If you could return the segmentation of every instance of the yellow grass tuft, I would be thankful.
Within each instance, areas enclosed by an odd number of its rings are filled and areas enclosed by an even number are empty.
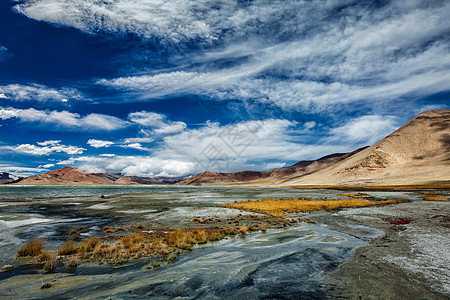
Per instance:
[[[428,194],[434,194],[437,192],[435,191],[419,191],[418,193],[427,195]]]
[[[69,232],[69,235],[78,235],[81,233],[79,231],[75,229],[71,229]]]
[[[44,265],[44,270],[47,272],[51,272],[55,270],[56,264],[56,252],[53,251],[43,250],[36,260],[39,263],[43,263]]]
[[[82,241],[79,245],[78,250],[80,252],[84,252],[84,253],[92,251],[95,247],[98,242],[99,244],[99,241],[91,237],[87,239]]]
[[[428,201],[446,201],[448,200],[447,197],[442,196],[438,196],[434,195],[432,196],[423,196],[423,200]]]
[[[18,251],[18,256],[39,256],[41,253],[43,245],[43,241],[40,239],[34,239],[27,241]]]
[[[73,239],[68,239],[58,250],[58,255],[68,255],[75,254],[77,251],[77,246]]]
[[[113,233],[114,231],[114,229],[113,228],[109,226],[106,226],[101,230],[105,233]]]
[[[223,230],[224,234],[229,235],[235,235],[236,233],[236,228],[229,226],[227,226],[223,228]]]
[[[48,272],[53,272],[55,270],[56,264],[56,252],[52,251],[50,254],[50,255],[46,261],[45,262],[44,266],[44,270]]]
[[[284,218],[284,212],[290,213],[305,212],[325,209],[328,210],[332,210],[341,208],[356,207],[362,207],[405,202],[401,200],[388,200],[376,202],[372,202],[368,200],[358,198],[356,199],[326,200],[295,199],[284,199],[278,200],[268,199],[252,201],[254,200],[231,203],[224,205],[224,207],[263,212],[269,215],[276,217]]]
[[[281,211],[272,211],[274,212],[270,212],[269,215],[274,216],[272,217],[280,218],[284,219],[285,217],[284,213]]]
[[[336,195],[339,195],[344,196],[352,198],[361,198],[361,196],[366,196],[369,194],[365,193],[341,193]]]
[[[240,227],[238,231],[239,231],[239,234],[243,235],[248,234],[246,233],[250,230],[249,229],[247,225],[244,225]]]
[[[72,255],[67,262],[67,267],[69,268],[73,268],[77,266],[78,264],[78,256],[76,255]]]

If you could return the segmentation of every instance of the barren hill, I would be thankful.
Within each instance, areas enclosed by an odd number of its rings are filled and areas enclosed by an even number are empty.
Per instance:
[[[334,165],[310,174],[293,174],[271,184],[289,186],[298,185],[396,185],[433,184],[450,184],[450,110],[436,110],[423,112],[408,122],[400,128],[376,144]]]
[[[178,183],[180,185],[232,185],[255,186],[290,186],[313,185],[411,185],[434,184],[450,184],[450,110],[435,110],[421,113],[394,132],[373,146],[359,149],[349,153],[332,154],[313,161],[302,161],[292,166],[262,172],[248,171],[232,173],[225,173],[205,172]]]
[[[54,170],[43,174],[27,177],[13,183],[13,184],[24,185],[116,185],[153,184],[172,184],[181,180],[177,178],[171,178],[159,177],[151,178],[131,176],[123,176],[115,174],[103,173],[89,173],[83,172],[75,168],[69,167],[66,166],[60,169]]]
[[[349,153],[337,153],[325,156],[316,160],[311,160],[301,161],[291,166],[265,171],[246,171],[230,173],[208,172],[204,172],[180,182],[176,185],[192,185],[196,186],[207,185],[224,184],[250,182],[257,184],[261,184],[263,182],[272,182],[293,174],[307,174],[328,167],[365,149],[367,147],[364,147]]]

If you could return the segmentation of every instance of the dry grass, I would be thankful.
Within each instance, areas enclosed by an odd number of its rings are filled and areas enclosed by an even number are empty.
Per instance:
[[[67,263],[67,267],[69,268],[73,268],[77,266],[78,264],[78,257],[77,255],[73,255],[68,259]]]
[[[366,196],[369,194],[365,193],[352,193],[354,194],[348,193],[339,193],[341,194],[336,194],[339,195],[344,196],[352,198],[361,198],[362,196]]]
[[[236,228],[229,226],[227,226],[223,228],[222,231],[223,231],[225,235],[235,235],[237,231]]]
[[[447,197],[434,195],[435,196],[423,196],[423,200],[428,201],[446,201],[448,200]]]
[[[248,234],[246,233],[250,230],[249,229],[247,225],[244,225],[240,227],[238,231],[239,233],[239,234],[243,235]]]
[[[87,239],[82,241],[79,245],[78,247],[78,251],[82,253],[86,253],[92,251],[95,247],[96,245],[99,241],[91,237]]]
[[[75,229],[71,229],[69,232],[69,235],[78,235],[81,233],[79,231]]]
[[[105,233],[113,233],[114,231],[114,229],[113,228],[109,226],[106,226],[101,230]]]
[[[137,259],[145,257],[156,257],[168,262],[172,261],[180,252],[180,250],[190,250],[197,244],[203,244],[212,241],[216,241],[221,239],[226,235],[236,234],[236,228],[229,226],[212,229],[206,228],[186,229],[142,231],[123,235],[111,235],[107,237],[89,238],[77,243],[70,238],[56,250],[51,251],[47,250],[42,251],[42,240],[29,240],[19,251],[19,255],[24,256],[34,256],[39,257],[38,261],[45,264],[47,270],[53,270],[56,263],[56,254],[67,256],[65,260],[67,267],[75,267],[82,260],[101,262],[106,262],[112,264],[119,264],[124,263],[131,259]],[[241,232],[245,229],[241,228]]]
[[[74,240],[70,239],[69,238],[58,250],[58,255],[69,255],[77,253],[78,248]]]
[[[47,272],[52,272],[55,270],[56,264],[56,252],[54,251],[43,250],[40,255],[36,258],[36,261],[39,263],[43,263],[44,265],[44,270]]]
[[[39,256],[41,253],[43,246],[43,241],[40,239],[34,239],[27,241],[18,251],[18,256]]]
[[[259,211],[271,215],[275,217],[284,218],[284,213],[291,213],[304,212],[327,209],[328,210],[333,210],[341,208],[356,207],[363,207],[396,203],[405,202],[400,200],[388,200],[376,202],[372,202],[368,200],[362,199],[321,200],[297,199],[283,199],[279,200],[267,199],[254,201],[252,200],[227,204],[223,207],[240,209],[252,211]]]

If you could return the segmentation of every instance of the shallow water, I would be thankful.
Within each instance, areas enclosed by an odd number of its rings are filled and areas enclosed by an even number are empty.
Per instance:
[[[82,265],[69,276],[96,275],[95,279],[61,291],[47,291],[46,296],[57,295],[72,298],[85,297],[102,298],[110,295],[126,298],[147,298],[152,296],[170,299],[177,296],[192,298],[287,298],[323,299],[334,287],[323,284],[323,277],[349,258],[355,248],[366,245],[371,238],[381,235],[381,231],[354,224],[337,224],[331,223],[306,224],[281,230],[271,230],[266,233],[254,233],[243,238],[230,238],[184,253],[173,263],[164,265],[159,269],[144,271],[148,260],[133,261],[121,267]],[[101,229],[106,225],[116,226],[144,222],[153,224],[162,228],[182,226],[194,217],[225,217],[235,215],[238,211],[219,207],[221,204],[250,199],[310,197],[316,199],[336,199],[341,191],[326,189],[211,188],[157,187],[6,187],[0,187],[0,198],[5,200],[0,207],[0,258],[3,262],[18,265],[14,258],[18,245],[27,239],[40,237],[45,239],[50,247],[56,247],[67,239],[69,230],[83,226],[85,230],[82,237],[103,235]],[[368,193],[378,199],[420,199],[420,195],[412,192],[378,191]],[[18,267],[14,272],[0,273],[0,280],[19,275],[40,272],[38,266]],[[67,273],[67,269],[61,265],[56,268],[56,273]],[[330,213],[319,212],[314,214],[325,220]],[[32,297],[39,297],[40,290]],[[105,195],[107,199],[102,199],[99,195]]]

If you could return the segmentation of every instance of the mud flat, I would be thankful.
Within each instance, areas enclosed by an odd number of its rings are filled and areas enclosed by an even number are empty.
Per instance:
[[[450,299],[450,206],[448,202],[443,203],[422,201],[415,201],[387,207],[360,208],[337,212],[331,217],[337,222],[357,222],[373,228],[377,228],[384,232],[382,236],[372,239],[368,245],[357,249],[351,259],[342,265],[334,272],[327,276],[328,283],[337,288],[331,293],[331,298],[360,299]]]

